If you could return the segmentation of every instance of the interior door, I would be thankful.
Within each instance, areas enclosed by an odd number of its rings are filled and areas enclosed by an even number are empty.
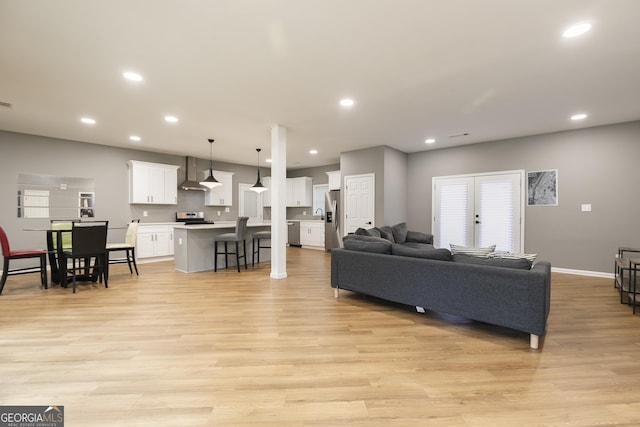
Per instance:
[[[239,216],[245,216],[249,217],[248,222],[262,222],[263,218],[263,210],[262,197],[254,191],[249,189],[253,186],[250,184],[245,184],[239,183]]]
[[[485,247],[495,244],[498,252],[523,252],[524,246],[524,217],[523,199],[524,171],[515,171],[451,177],[435,177],[432,205],[434,214],[433,223],[435,246],[447,248],[452,244],[474,247]]]
[[[344,234],[353,233],[358,227],[367,228],[372,228],[375,223],[375,174],[363,174],[361,175],[345,176],[345,219],[344,223],[346,226],[343,232]]]

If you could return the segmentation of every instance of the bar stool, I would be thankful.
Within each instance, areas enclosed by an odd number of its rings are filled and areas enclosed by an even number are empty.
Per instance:
[[[271,240],[271,231],[260,231],[252,234],[252,267],[254,266],[257,254],[257,262],[260,263],[260,248],[271,248],[271,246],[261,246],[260,241],[263,240]]]
[[[248,217],[238,217],[234,233],[224,233],[215,237],[214,248],[215,252],[214,267],[214,272],[217,272],[218,256],[224,254],[225,258],[225,268],[228,267],[228,254],[236,255],[237,270],[240,272],[240,258],[244,258],[245,269],[247,269],[246,252],[246,234]],[[228,252],[228,242],[235,242],[235,252]],[[218,242],[224,242],[224,252],[218,252]],[[240,255],[238,242],[242,241],[243,250],[243,254]]]

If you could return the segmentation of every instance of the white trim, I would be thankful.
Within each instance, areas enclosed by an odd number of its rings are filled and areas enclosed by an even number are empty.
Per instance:
[[[583,270],[568,269],[564,268],[552,267],[550,271],[557,273],[562,273],[566,274],[579,275],[593,277],[607,278],[612,279],[614,278],[614,274],[612,273]]]

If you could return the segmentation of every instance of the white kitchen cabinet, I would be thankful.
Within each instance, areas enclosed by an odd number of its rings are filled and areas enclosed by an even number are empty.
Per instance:
[[[173,226],[169,225],[149,224],[151,225],[140,224],[138,229],[136,249],[136,257],[141,259],[146,258],[173,256],[174,252],[173,231]]]
[[[221,171],[213,170],[213,175],[222,185],[213,188],[205,192],[205,206],[232,206],[233,201],[232,197],[233,191],[233,172]],[[207,169],[204,173],[205,180],[209,175],[209,170]]]
[[[287,207],[311,207],[313,198],[312,187],[312,178],[308,177],[298,177],[296,178],[287,178],[286,184],[287,186]]]
[[[312,200],[313,196],[312,187],[312,178],[308,177],[302,177],[298,178],[286,178],[286,207],[303,207],[312,206]],[[264,177],[262,180],[264,186],[269,189],[262,193],[264,207],[271,207],[272,181],[272,177]]]
[[[262,180],[263,185],[268,189],[262,192],[263,202],[263,207],[271,207],[271,177],[266,177],[262,178]]]
[[[129,167],[129,204],[177,204],[177,171],[180,166],[151,163],[131,160],[127,163]]]
[[[325,243],[324,238],[324,222],[320,221],[300,221],[300,244],[303,246],[318,247],[323,248]]]
[[[330,171],[325,173],[328,175],[328,189],[331,190],[340,190],[341,188],[341,174],[340,170],[336,170],[338,171]]]

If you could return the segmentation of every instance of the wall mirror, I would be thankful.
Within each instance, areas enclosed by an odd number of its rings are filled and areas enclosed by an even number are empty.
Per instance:
[[[95,217],[95,179],[37,174],[19,173],[18,178],[17,201],[17,218],[51,218],[55,219],[66,218]]]

